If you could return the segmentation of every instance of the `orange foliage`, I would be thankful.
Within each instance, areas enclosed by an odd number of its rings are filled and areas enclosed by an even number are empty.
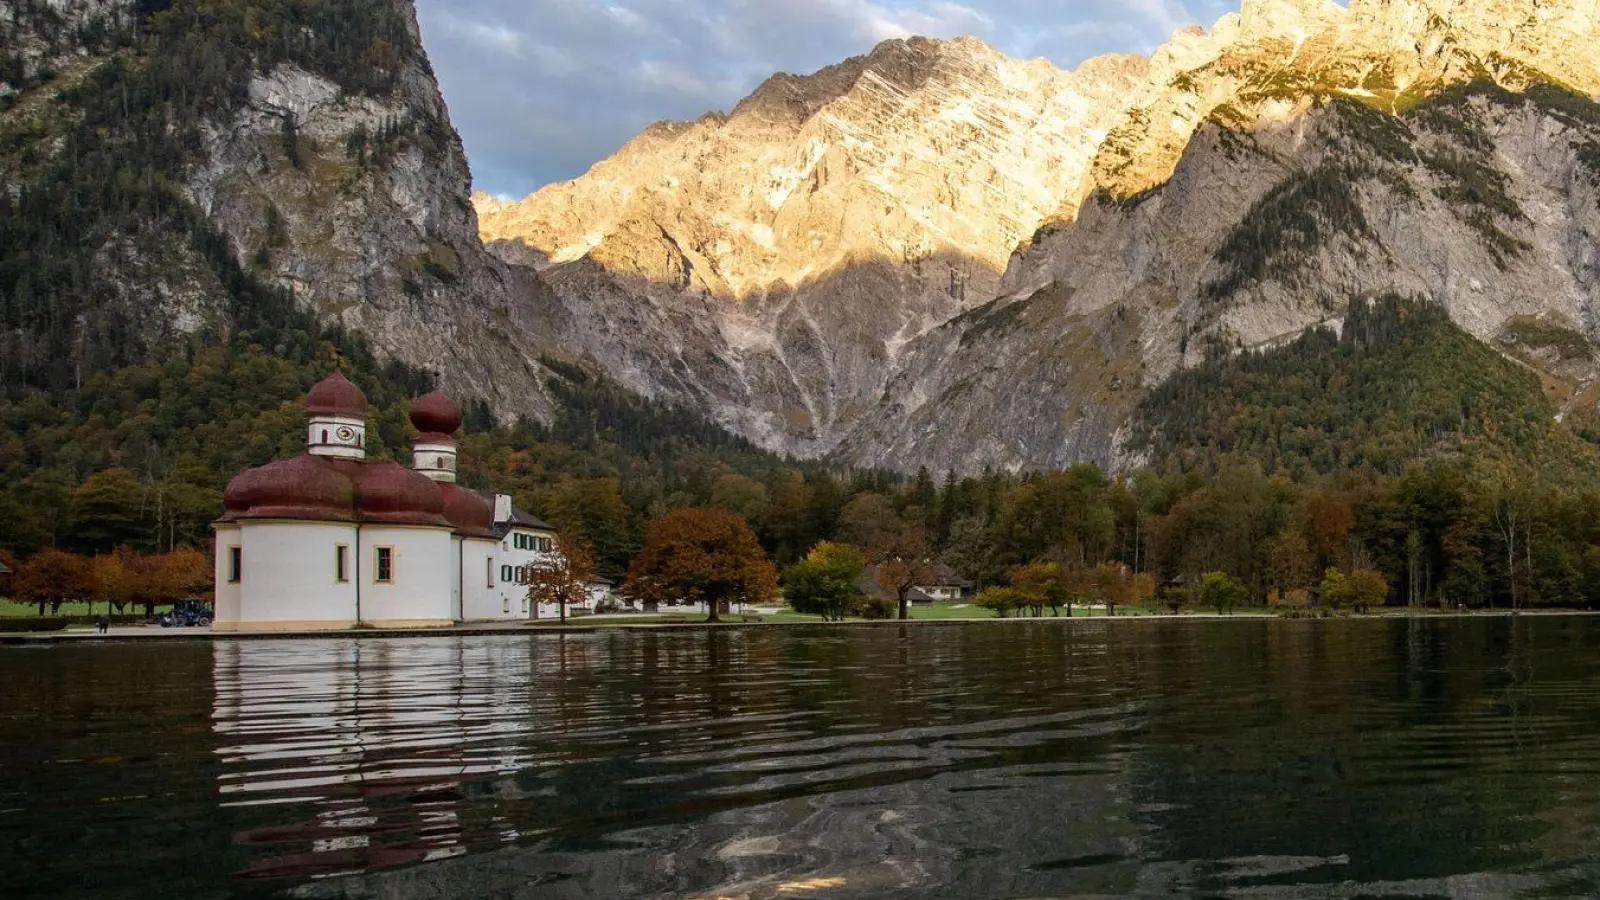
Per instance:
[[[583,604],[588,598],[589,582],[595,575],[595,564],[593,555],[586,547],[568,534],[562,533],[557,535],[557,553],[549,562],[528,567],[527,580],[529,602],[535,604],[535,612],[538,604],[555,604],[559,606],[561,621],[566,622],[568,605]]]
[[[777,597],[777,573],[743,516],[724,509],[685,508],[674,510],[651,523],[646,532],[644,546],[630,568],[625,592],[645,602],[670,605],[705,602],[710,610],[709,621],[717,622],[720,609],[731,602],[754,603],[773,602]]]
[[[40,616],[45,615],[45,605],[49,604],[56,612],[65,601],[88,598],[93,592],[92,570],[88,560],[76,554],[51,549],[40,552],[19,567],[13,579],[12,592],[17,600],[38,604]]]

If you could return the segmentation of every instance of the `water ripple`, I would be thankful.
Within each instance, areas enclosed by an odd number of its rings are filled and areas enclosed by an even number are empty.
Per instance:
[[[1034,626],[270,642],[160,647],[109,644],[0,656],[0,735],[7,737],[0,819],[15,896],[55,896],[65,884],[84,896],[553,897],[1511,896],[1594,896],[1600,884],[1600,624],[1558,621],[1111,623],[1087,620]],[[108,865],[71,866],[90,847],[97,849]],[[160,661],[169,676],[154,685],[141,675]],[[137,834],[137,843],[109,844],[96,836]]]

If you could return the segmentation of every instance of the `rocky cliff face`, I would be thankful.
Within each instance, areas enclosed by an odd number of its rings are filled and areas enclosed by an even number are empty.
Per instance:
[[[62,371],[48,357],[75,347],[80,372],[159,357],[188,335],[214,336],[261,318],[262,289],[279,288],[319,319],[363,333],[379,353],[433,370],[458,395],[484,398],[502,415],[544,415],[550,410],[537,358],[551,346],[543,338],[564,315],[532,270],[511,268],[486,252],[478,236],[467,161],[425,56],[411,0],[352,0],[339,4],[237,4],[201,9],[196,3],[136,4],[131,0],[0,0],[0,33],[7,37],[0,80],[0,180],[12,198],[42,204],[50,221],[8,204],[7,235],[32,244],[33,262],[23,258],[16,300],[0,306],[0,374],[58,387]],[[73,275],[71,289],[48,283],[58,270]]]
[[[479,198],[484,235],[511,260],[536,264],[573,311],[584,350],[640,391],[688,397],[716,410],[718,418],[769,446],[810,454],[826,453],[880,396],[905,344],[994,292],[1012,249],[1077,190],[1095,149],[1094,135],[1111,126],[1118,93],[1131,87],[1142,63],[1103,63],[1096,78],[1062,72],[1045,63],[1009,60],[977,41],[888,42],[873,53],[805,77],[777,75],[727,115],[652,128],[577,182],[549,187],[524,203],[505,205]]]
[[[1354,0],[1348,8],[1317,0],[1253,0],[1208,31],[1184,31],[1150,57],[1096,59],[1073,72],[1007,59],[974,40],[897,42],[809,77],[776,76],[729,115],[654,127],[582,178],[508,205],[478,198],[483,234],[504,259],[537,268],[568,312],[569,343],[639,391],[686,400],[770,448],[903,468],[1031,467],[1126,460],[1125,421],[1144,390],[1205,352],[1269,343],[1336,316],[1352,296],[1394,289],[1435,299],[1473,333],[1545,371],[1575,416],[1593,405],[1599,162],[1597,0]]]
[[[115,38],[131,21],[133,4],[128,0],[5,0],[0,6],[0,109],[14,101],[27,90],[52,79],[59,73],[108,50]]]
[[[423,51],[411,2],[394,4],[404,28],[392,90],[379,94],[346,92],[332,79],[287,62],[252,78],[246,102],[230,117],[204,123],[204,163],[193,170],[187,183],[191,195],[232,244],[236,257],[320,315],[365,334],[383,352],[439,373],[447,390],[488,400],[500,413],[541,415],[549,410],[536,359],[551,346],[540,337],[561,312],[533,272],[509,267],[486,252],[478,236],[477,214],[469,201],[471,178],[465,155]]]

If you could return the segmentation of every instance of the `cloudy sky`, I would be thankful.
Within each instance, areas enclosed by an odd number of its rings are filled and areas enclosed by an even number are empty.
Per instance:
[[[883,39],[919,34],[943,37],[974,34],[1015,57],[1045,57],[1069,69],[1090,56],[1112,51],[1150,51],[1181,26],[1212,23],[1238,0],[417,0],[424,38],[458,129],[464,137],[478,189],[518,198],[549,182],[575,177],[655,120],[693,118],[707,111],[728,109],[774,71],[805,73],[866,51]]]

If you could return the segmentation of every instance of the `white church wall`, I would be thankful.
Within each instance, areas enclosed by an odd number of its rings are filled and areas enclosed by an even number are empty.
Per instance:
[[[361,618],[364,623],[380,627],[417,627],[454,624],[453,606],[452,567],[449,557],[453,550],[451,532],[443,528],[366,525],[361,530],[362,570]],[[392,551],[392,580],[385,582],[379,581],[378,561],[380,547]]]
[[[356,526],[348,524],[325,522],[247,521],[240,526],[241,572],[237,628],[253,630],[335,629],[352,627],[356,621],[356,592],[358,567]],[[347,581],[337,580],[337,546],[349,547]],[[229,565],[224,552],[220,562],[224,569]],[[225,570],[219,584],[227,582]]]
[[[489,621],[525,618],[523,605],[502,595],[497,542],[491,539],[468,539],[463,543],[462,560],[463,618],[468,621]]]
[[[240,619],[240,584],[230,581],[230,548],[242,546],[240,528],[236,525],[218,525],[215,532],[214,569],[215,595],[213,629],[222,631],[237,630]]]
[[[452,536],[449,558],[451,573],[451,618],[457,621],[461,621],[465,618],[464,614],[465,602],[464,585],[462,580],[464,560],[464,539],[459,536]]]

